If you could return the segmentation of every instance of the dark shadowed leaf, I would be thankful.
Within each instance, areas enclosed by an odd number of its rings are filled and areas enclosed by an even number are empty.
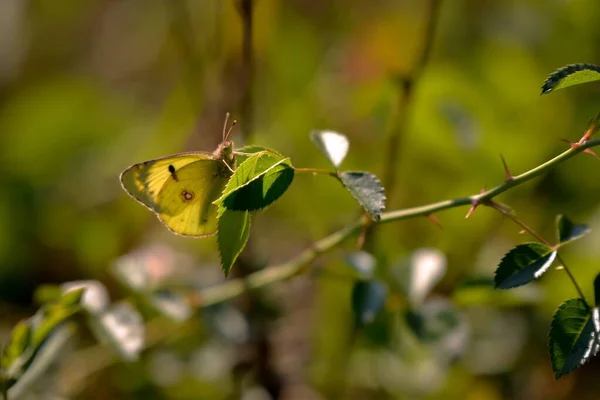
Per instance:
[[[546,94],[561,89],[579,84],[596,81],[600,80],[600,67],[593,64],[581,64],[573,64],[562,67],[550,74],[543,84],[542,87],[542,94]]]
[[[596,277],[594,281],[594,288],[595,304],[597,307],[600,306],[600,272]]]
[[[291,165],[289,158],[283,159],[277,154],[262,152],[251,156],[238,167],[228,182],[221,197],[213,203],[220,205],[219,215],[223,213],[225,208],[236,211],[252,211],[262,209],[268,206],[280,197],[288,188],[294,177],[294,170]]]
[[[328,159],[336,169],[337,169],[347,154],[349,147],[349,142],[346,136],[338,132],[327,130],[321,131],[313,131],[310,136],[312,140],[315,144]]]
[[[248,211],[237,211],[225,210],[219,219],[218,224],[218,243],[222,268],[226,278],[233,264],[246,245],[249,237],[250,229],[250,216]]]
[[[370,173],[361,171],[355,172],[344,172],[339,175],[341,180],[344,185],[350,192],[353,196],[365,210],[374,220],[379,221],[382,213],[385,208],[385,203],[386,199],[384,189],[379,179],[374,175]]]
[[[556,219],[557,233],[559,243],[564,244],[569,242],[580,238],[586,235],[590,232],[590,228],[584,224],[575,224],[568,219],[562,215],[558,215]]]
[[[352,291],[352,306],[355,316],[356,325],[361,326],[370,322],[373,321],[377,314],[385,304],[388,292],[387,287],[380,282],[375,280],[358,280],[355,284]]]
[[[367,252],[363,251],[358,251],[351,253],[347,254],[345,258],[348,264],[356,271],[357,271],[361,278],[368,279],[372,277],[375,270],[376,264],[376,260],[374,256]]]
[[[453,358],[461,354],[466,348],[468,343],[469,329],[466,319],[448,299],[440,297],[434,297],[429,299],[419,307],[407,310],[405,314],[405,318],[407,325],[419,340],[435,346],[436,349],[444,354],[438,354],[446,358]]]
[[[550,267],[554,260],[557,253],[547,246],[539,243],[526,243],[517,246],[508,252],[501,261],[499,266],[496,270],[494,280],[496,288],[507,289],[520,286],[528,283],[534,279],[539,277]]]
[[[589,309],[582,299],[569,299],[559,307],[554,315],[550,329],[550,340],[549,347],[552,366],[556,380],[587,362],[592,356],[596,355],[600,347],[597,333],[600,329],[598,308]]]

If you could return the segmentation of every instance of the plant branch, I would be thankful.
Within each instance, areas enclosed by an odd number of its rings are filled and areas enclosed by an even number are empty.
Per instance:
[[[272,283],[288,279],[302,272],[306,265],[316,259],[319,255],[328,251],[359,231],[365,226],[374,223],[366,218],[361,219],[318,241],[311,247],[289,261],[283,264],[268,267],[249,275],[246,279],[239,278],[202,290],[198,295],[197,307],[203,307],[230,299],[239,295],[248,289],[255,289],[266,286]],[[432,214],[439,211],[473,204],[474,201],[487,201],[516,186],[524,183],[538,176],[557,165],[564,162],[588,148],[600,145],[600,138],[586,142],[578,148],[571,148],[550,160],[487,191],[472,196],[442,201],[421,206],[383,213],[379,223],[387,223]]]
[[[240,82],[242,93],[241,103],[242,137],[244,143],[248,141],[253,131],[253,126],[254,104],[252,97],[252,89],[254,77],[253,48],[253,16],[254,0],[236,0],[239,14],[242,21],[242,70]]]

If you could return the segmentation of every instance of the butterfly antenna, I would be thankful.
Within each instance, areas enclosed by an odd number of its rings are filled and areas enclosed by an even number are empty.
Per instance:
[[[230,134],[233,128],[237,123],[237,120],[234,119],[231,125],[227,131],[226,135],[225,133],[224,141],[227,140],[228,140]]]
[[[225,141],[228,134],[226,131],[227,131],[227,126],[230,114],[228,111],[226,114],[224,125],[223,128],[222,137],[222,141]]]

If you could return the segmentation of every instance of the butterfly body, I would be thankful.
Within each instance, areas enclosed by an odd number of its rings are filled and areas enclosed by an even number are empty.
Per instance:
[[[203,237],[215,234],[218,228],[218,206],[212,204],[221,194],[235,167],[235,156],[233,150],[233,142],[224,140],[213,153],[203,152],[185,152],[132,165],[123,172],[120,177],[121,184],[125,191],[137,201],[154,212],[161,221],[173,232],[180,235],[194,237]]]

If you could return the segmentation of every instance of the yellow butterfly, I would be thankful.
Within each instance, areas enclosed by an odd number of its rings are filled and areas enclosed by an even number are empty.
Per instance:
[[[235,167],[235,155],[233,149],[234,143],[227,139],[236,121],[227,129],[228,113],[223,130],[222,142],[213,153],[203,152],[185,152],[132,165],[120,174],[122,188],[134,199],[154,212],[163,223],[174,233],[191,237],[203,237],[213,235],[218,231],[218,206],[213,203],[221,194]]]

